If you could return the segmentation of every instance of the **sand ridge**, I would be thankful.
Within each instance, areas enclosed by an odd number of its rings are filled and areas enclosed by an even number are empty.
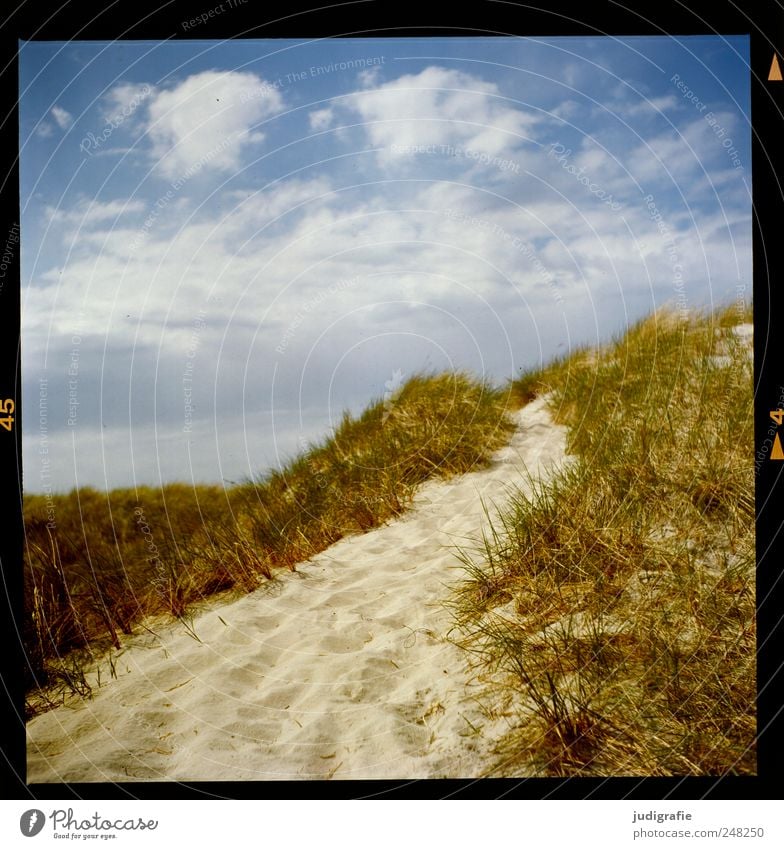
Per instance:
[[[367,534],[348,537],[251,594],[207,608],[193,619],[194,638],[180,622],[130,642],[115,660],[118,676],[96,689],[90,700],[74,700],[28,722],[28,782],[171,780],[374,779],[469,778],[482,776],[496,740],[508,729],[504,717],[489,720],[478,701],[479,686],[471,680],[464,653],[446,639],[451,623],[444,601],[461,574],[455,548],[478,538],[486,521],[482,507],[505,504],[511,485],[526,489],[528,476],[543,476],[565,460],[565,429],[553,424],[542,397],[514,414],[518,426],[508,446],[496,453],[491,467],[446,481],[429,481],[419,490],[409,513]]]

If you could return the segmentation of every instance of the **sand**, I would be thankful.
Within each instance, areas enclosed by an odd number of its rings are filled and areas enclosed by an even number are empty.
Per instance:
[[[528,475],[543,476],[564,461],[565,430],[553,424],[541,398],[514,414],[518,427],[509,445],[495,455],[492,467],[447,481],[429,481],[417,492],[412,511],[376,530],[344,539],[290,573],[283,573],[254,593],[228,602],[208,604],[192,621],[192,634],[179,622],[130,639],[114,659],[116,678],[110,678],[104,662],[101,685],[88,700],[74,699],[28,723],[28,782],[91,782],[156,780],[395,779],[480,777],[489,766],[494,743],[508,729],[506,717],[488,718],[478,698],[481,688],[468,670],[466,654],[448,640],[450,614],[444,603],[463,573],[455,548],[474,544],[486,522],[483,507],[503,506],[513,485],[526,489]]]

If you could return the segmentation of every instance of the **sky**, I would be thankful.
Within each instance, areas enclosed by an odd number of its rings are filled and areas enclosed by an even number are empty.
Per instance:
[[[78,485],[105,488],[170,482],[231,483],[258,476],[329,434],[346,410],[356,413],[416,373],[458,368],[497,384],[580,344],[600,344],[656,308],[690,309],[751,299],[751,179],[748,38],[662,36],[631,38],[471,38],[149,42],[28,42],[20,45],[20,126],[24,487],[29,492],[65,492]]]

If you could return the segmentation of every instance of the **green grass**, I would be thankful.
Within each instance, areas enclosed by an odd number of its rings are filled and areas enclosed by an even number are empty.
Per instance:
[[[23,633],[27,662],[25,678],[28,688],[45,688],[50,705],[68,692],[88,692],[83,670],[90,657],[121,644],[122,636],[133,633],[152,615],[186,616],[197,601],[223,590],[251,591],[282,569],[290,569],[346,535],[370,530],[405,510],[419,484],[432,476],[451,476],[482,466],[514,429],[505,414],[508,394],[463,374],[417,375],[406,382],[394,397],[372,403],[357,419],[346,414],[332,436],[292,460],[281,470],[230,488],[173,484],[159,488],[117,489],[106,493],[87,488],[54,497],[51,505],[44,496],[25,496],[24,507],[26,541],[24,569],[26,605]]]
[[[487,681],[487,711],[509,716],[510,732],[500,744],[492,775],[561,776],[749,774],[755,772],[755,632],[752,369],[748,346],[733,333],[731,326],[752,317],[733,308],[683,321],[666,312],[652,316],[600,351],[581,351],[538,372],[526,373],[511,389],[521,401],[548,391],[553,418],[567,427],[570,461],[551,479],[515,496],[477,549],[461,552],[468,574],[453,600],[461,645],[473,654],[478,674]]]

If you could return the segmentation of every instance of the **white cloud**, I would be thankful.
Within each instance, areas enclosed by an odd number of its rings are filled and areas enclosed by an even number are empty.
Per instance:
[[[344,102],[365,121],[365,130],[372,144],[380,149],[379,156],[382,162],[401,161],[411,147],[448,144],[494,155],[518,146],[523,139],[530,138],[530,130],[541,119],[512,105],[501,96],[497,85],[460,71],[432,66],[417,74],[404,75],[375,89],[355,92]]]
[[[680,99],[673,94],[648,98],[643,95],[630,97],[628,89],[624,88],[621,92],[622,97],[614,101],[609,101],[603,106],[595,106],[592,110],[593,117],[600,120],[608,120],[608,113],[614,115],[623,121],[647,117],[651,118],[660,117],[665,112],[679,109],[682,105]]]
[[[368,88],[377,86],[381,73],[381,67],[377,65],[363,70],[358,73],[357,77],[360,84],[363,88]]]
[[[189,77],[173,89],[155,92],[150,100],[148,133],[153,143],[153,154],[164,178],[177,178],[199,163],[206,169],[222,172],[229,172],[239,168],[244,148],[263,139],[263,133],[253,130],[257,123],[283,109],[283,99],[277,89],[253,73],[206,71]]]
[[[635,104],[629,110],[629,114],[635,115],[650,112],[662,112],[680,107],[680,100],[674,95],[667,95],[659,97],[646,98]]]
[[[563,64],[561,71],[561,76],[568,86],[573,87],[578,83],[581,77],[581,65],[577,62],[568,62]]]
[[[226,195],[233,201],[237,201],[237,206],[223,219],[228,223],[250,233],[254,233],[285,215],[297,211],[311,211],[326,204],[324,197],[332,191],[332,186],[328,179],[317,177],[310,180],[294,178],[281,182],[272,187],[256,191],[232,191]]]
[[[708,188],[722,170],[731,169],[732,163],[717,133],[703,117],[697,117],[692,121],[680,125],[679,129],[659,134],[642,142],[628,153],[626,164],[632,174],[642,183],[653,185],[662,180],[673,181],[685,189],[688,185],[688,193],[691,198],[703,182]],[[736,127],[735,119],[727,113],[716,116],[726,130],[725,137],[729,137]]]
[[[332,123],[334,115],[332,108],[323,108],[325,109],[315,110],[309,114],[309,121],[311,130],[317,131],[327,129]]]
[[[568,99],[561,102],[549,110],[550,115],[567,122],[581,111],[581,106],[577,101]]]
[[[52,115],[57,124],[61,129],[66,130],[72,125],[73,121],[72,115],[68,111],[56,105],[50,110]]]
[[[500,314],[511,329],[530,305],[539,319],[562,311],[554,298],[556,287],[569,309],[582,316],[598,293],[645,292],[648,277],[667,287],[673,273],[659,229],[627,177],[622,215],[600,202],[574,178],[563,171],[564,198],[548,187],[538,195],[524,187],[525,202],[520,205],[489,196],[479,189],[450,183],[412,184],[395,201],[388,195],[368,195],[360,189],[333,192],[326,178],[287,180],[259,191],[229,192],[192,218],[169,207],[143,239],[118,216],[144,210],[141,202],[92,204],[54,212],[55,219],[79,226],[84,232],[70,233],[63,245],[68,264],[37,276],[58,285],[85,311],[85,335],[111,332],[112,344],[158,348],[161,357],[182,358],[192,331],[187,326],[209,295],[222,297],[210,305],[211,340],[217,345],[225,329],[230,329],[220,356],[226,368],[244,369],[252,348],[263,359],[253,380],[263,386],[271,363],[281,360],[286,369],[296,368],[320,334],[336,319],[347,323],[337,347],[384,331],[368,312],[359,323],[347,317],[374,304],[389,301],[441,303],[466,311],[473,302]],[[735,250],[747,256],[746,235],[730,246],[721,218],[689,220],[669,214],[668,220],[682,256],[689,255],[695,301],[707,278],[720,291],[734,284]],[[54,316],[56,286],[28,290],[28,315]],[[45,335],[50,342],[69,328],[69,315],[62,313]],[[317,296],[339,281],[359,281],[316,303]],[[31,355],[44,340],[27,327],[26,350]],[[289,326],[294,330],[283,358],[274,351]],[[488,336],[480,344],[492,353],[496,342]],[[634,239],[646,242],[645,252],[635,252]],[[124,315],[143,316],[139,324],[125,322]],[[700,275],[699,264],[710,266],[711,276]],[[543,174],[553,167],[544,159]],[[600,175],[600,162],[591,162]]]
[[[117,221],[122,215],[139,213],[147,208],[141,200],[115,200],[104,202],[83,200],[68,209],[49,206],[45,207],[46,214],[51,222],[74,224],[84,226]]]
[[[117,125],[124,123],[127,127],[138,123],[139,118],[144,114],[143,104],[157,93],[155,87],[145,83],[118,83],[108,90],[102,98],[100,111],[105,122]]]
[[[40,122],[36,128],[36,133],[39,137],[44,138],[48,138],[52,136],[54,132],[54,128],[52,124],[48,122]]]

